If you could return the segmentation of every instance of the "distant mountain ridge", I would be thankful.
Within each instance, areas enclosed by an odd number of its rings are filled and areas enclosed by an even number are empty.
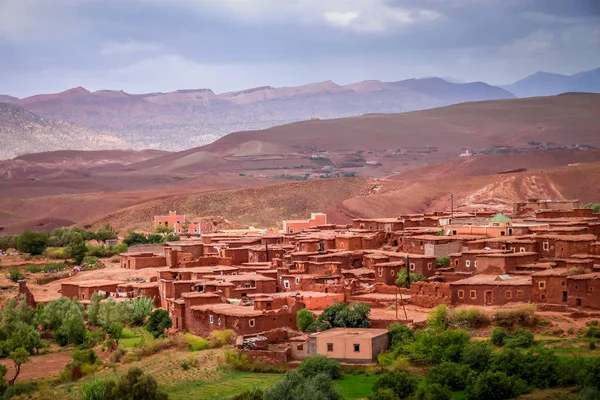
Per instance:
[[[600,93],[600,68],[582,72],[572,75],[564,75],[540,71],[514,83],[509,85],[500,86],[520,97],[546,96],[559,94],[569,92],[579,92]]]
[[[169,150],[178,150],[207,144],[230,132],[261,129],[293,122],[317,118],[327,119],[376,113],[394,113],[433,108],[462,102],[514,98],[513,94],[503,89],[480,82],[459,84],[448,82],[440,78],[425,78],[393,82],[367,81],[343,86],[330,81],[319,82],[293,87],[277,87],[265,86],[218,94],[209,89],[188,89],[165,93],[130,94],[122,91],[110,90],[89,91],[81,87],[54,94],[42,94],[20,99],[6,97],[6,101],[46,118],[68,121],[118,138],[136,148],[153,148]]]

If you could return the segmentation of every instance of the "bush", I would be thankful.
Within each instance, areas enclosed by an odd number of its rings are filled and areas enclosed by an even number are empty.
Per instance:
[[[136,400],[140,399],[163,400],[168,399],[168,395],[165,393],[159,390],[157,381],[150,374],[146,374],[139,368],[133,367],[128,370],[127,374],[122,376],[112,391],[114,398],[121,400]]]
[[[448,323],[450,326],[464,328],[475,329],[483,327],[489,326],[491,322],[487,314],[482,310],[478,308],[474,307],[466,310],[451,310],[448,316]]]
[[[191,357],[186,360],[185,360],[180,364],[183,370],[187,370],[191,368],[192,367],[198,367],[198,361],[196,358],[192,357]]]
[[[470,343],[466,346],[464,348],[462,352],[462,363],[467,366],[476,371],[479,372],[483,371],[487,366],[489,361],[492,354],[492,350],[491,346],[487,343],[483,342],[476,342],[474,343]]]
[[[4,399],[8,399],[22,395],[28,395],[38,390],[36,383],[18,383],[8,387],[4,392],[1,398]]]
[[[68,252],[66,248],[59,248],[49,249],[49,248],[45,250],[44,254],[47,258],[61,260],[65,260],[71,257],[71,254]]]
[[[410,283],[409,285],[408,278],[408,273],[404,267],[398,272],[395,284],[403,288],[410,288],[411,283],[422,281],[427,281],[427,279],[424,275],[410,273]]]
[[[599,328],[595,325],[590,325],[588,329],[585,331],[584,336],[587,338],[600,338],[600,328]]]
[[[391,348],[393,349],[400,345],[402,345],[414,341],[415,336],[415,332],[409,328],[405,325],[395,322],[390,325],[388,329],[391,339]]]
[[[400,398],[396,395],[392,389],[386,388],[385,389],[381,389],[374,393],[376,394],[369,399],[374,400],[400,400]]]
[[[513,329],[517,327],[525,327],[537,325],[537,318],[535,305],[524,305],[526,304],[510,309],[501,309],[496,311],[493,316],[493,320],[496,325],[509,329]]]
[[[442,304],[436,307],[430,311],[427,321],[427,327],[434,330],[439,331],[443,331],[447,329],[448,321],[448,309],[446,305]]]
[[[460,362],[463,351],[470,341],[470,337],[467,332],[460,330],[449,330],[437,333],[433,333],[426,332],[417,334],[416,340],[408,345],[403,349],[413,361],[425,364],[436,364],[445,361]]]
[[[258,388],[254,387],[253,388],[231,398],[231,400],[263,400],[263,395],[264,395],[263,391]],[[244,174],[239,174],[242,175]]]
[[[158,337],[164,334],[164,331],[172,326],[172,321],[167,311],[162,309],[157,309],[151,313],[148,321],[145,326],[148,331],[155,337]]]
[[[14,266],[9,268],[9,279],[14,282],[18,282],[18,281],[26,279],[25,275],[20,271],[18,267]]]
[[[98,257],[94,256],[89,256],[89,255],[83,258],[82,264],[87,265],[95,265],[100,263],[100,261]]]
[[[226,329],[224,330],[215,330],[210,333],[208,340],[212,348],[218,348],[235,343],[236,335],[233,330]]]
[[[85,384],[81,387],[80,392],[80,396],[81,400],[111,400],[115,399],[112,393],[113,389],[116,384],[114,381],[108,380],[95,379],[94,381]]]
[[[417,400],[450,400],[452,397],[452,390],[449,388],[435,383],[433,384],[421,385],[415,394],[414,399]]]
[[[297,312],[296,316],[298,329],[303,332],[308,332],[309,330],[315,322],[315,317],[313,313],[306,309],[302,309]]]
[[[199,351],[203,350],[208,349],[211,347],[209,341],[204,338],[196,336],[190,334],[186,334],[185,336],[184,334],[185,339],[188,344],[191,351]]]
[[[43,271],[43,269],[41,266],[34,264],[29,264],[24,267],[24,271],[27,273],[38,273]]]
[[[450,257],[439,257],[437,258],[436,259],[436,267],[439,268],[445,268],[450,266]]]
[[[17,248],[19,252],[23,253],[27,253],[33,255],[39,255],[43,254],[47,246],[48,234],[44,232],[35,232],[25,231],[18,237],[17,242]]]
[[[441,386],[450,388],[453,391],[463,390],[467,385],[467,380],[469,375],[470,369],[468,366],[451,362],[444,362],[432,368],[427,375],[426,381],[431,384],[438,384]]]
[[[303,400],[308,399],[331,400],[340,400],[341,397],[330,378],[325,374],[320,374],[309,378],[305,378],[295,371],[286,374],[282,380],[280,380],[264,391],[263,400]]]
[[[512,398],[528,392],[529,389],[524,381],[518,378],[508,376],[502,372],[494,372],[488,371],[479,375],[472,384],[467,388],[466,395],[467,400],[499,400]]]
[[[519,328],[514,333],[509,335],[505,337],[503,342],[505,346],[513,348],[518,347],[523,348],[527,348],[532,346],[534,341],[534,335],[529,331]]]
[[[119,347],[112,353],[110,357],[110,361],[114,363],[118,363],[122,361],[124,354],[125,356],[125,350]]]
[[[93,349],[73,349],[72,356],[74,360],[83,364],[94,364],[100,360],[97,355]]]
[[[495,328],[492,330],[491,337],[491,341],[494,345],[499,346],[503,346],[505,338],[508,336],[508,332],[505,329],[501,328]]]
[[[373,386],[373,392],[376,393],[384,389],[391,389],[399,398],[405,398],[413,394],[417,388],[417,378],[406,372],[387,372],[380,376]]]
[[[348,306],[346,303],[338,303],[326,308],[319,316],[315,325],[315,331],[322,331],[336,327],[366,328],[370,326],[368,315],[370,312],[370,305],[362,303],[353,303]]]
[[[296,370],[301,375],[306,378],[313,377],[321,374],[325,374],[332,379],[338,379],[342,377],[342,371],[339,362],[333,360],[321,355],[317,355],[308,358],[302,361]]]

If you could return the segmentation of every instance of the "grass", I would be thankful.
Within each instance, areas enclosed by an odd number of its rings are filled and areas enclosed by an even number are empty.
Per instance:
[[[372,374],[364,374],[362,375],[346,375],[340,380],[334,381],[337,388],[339,389],[340,393],[344,399],[365,399],[373,394],[371,388],[379,376]]]
[[[228,399],[234,396],[256,387],[263,389],[271,385],[281,378],[282,374],[261,374],[244,372],[225,373],[220,380],[211,382],[203,381],[187,381],[173,386],[165,387],[170,399],[179,400],[195,400]]]
[[[119,346],[126,348],[135,348],[143,342],[147,342],[153,340],[153,338],[151,334],[143,328],[127,328],[123,329],[122,337],[119,341]]]

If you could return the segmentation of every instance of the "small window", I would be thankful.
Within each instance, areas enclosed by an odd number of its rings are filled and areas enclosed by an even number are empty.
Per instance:
[[[459,299],[463,299],[464,297],[464,290],[459,290],[458,293],[458,297]]]
[[[477,297],[476,292],[475,290],[471,290],[470,293],[470,298],[472,299],[476,299]]]
[[[466,260],[465,263],[466,268],[470,268],[471,263],[470,260]]]
[[[297,350],[302,351],[303,349],[303,344],[299,344],[298,346],[297,344]]]
[[[413,271],[417,268],[416,267],[414,263],[410,263],[410,270]]]
[[[289,233],[294,233],[294,229],[290,228],[289,231]]]
[[[518,299],[522,299],[523,297],[523,291],[521,290],[517,290],[517,297]]]
[[[432,263],[431,262],[427,264],[427,269],[430,270],[432,269]]]
[[[549,251],[549,244],[548,242],[544,242],[543,245],[543,250],[547,251],[548,249]]]
[[[565,285],[565,281],[561,281],[561,286],[564,287]]]
[[[575,285],[575,290],[578,290],[579,288],[579,286],[577,285]]]
[[[289,280],[285,280],[283,281],[284,283],[284,288],[290,288],[290,284]]]
[[[477,268],[477,260],[475,260],[474,263],[474,268]]]
[[[546,285],[545,286],[545,281],[540,281],[538,284],[539,288],[541,289],[545,289]]]
[[[333,343],[327,343],[327,352],[333,352]]]
[[[523,253],[527,250],[523,247],[521,247],[520,250],[521,253]]]
[[[295,283],[298,284],[300,283],[300,278],[298,277],[295,278]]]
[[[546,298],[546,296],[543,292],[541,295],[541,300],[545,300]]]
[[[354,349],[354,352],[360,352],[360,344],[355,344],[353,345]]]
[[[214,316],[212,315],[210,315],[209,320],[212,325],[214,322]]]
[[[593,287],[589,287],[588,290],[588,292],[592,292],[593,291]]]
[[[250,327],[254,327],[255,325],[255,321],[254,319],[250,319],[249,321],[249,325]]]
[[[395,275],[395,271],[393,270],[390,271],[391,276],[394,276]]]
[[[508,290],[506,291],[505,292],[505,298],[508,299],[512,299],[512,291]]]
[[[378,268],[378,273],[379,277],[382,277],[383,275],[383,268],[381,267]]]
[[[221,319],[219,316],[218,320],[218,324],[220,327],[221,323]]]
[[[160,221],[159,220],[158,225],[162,225],[162,221]]]

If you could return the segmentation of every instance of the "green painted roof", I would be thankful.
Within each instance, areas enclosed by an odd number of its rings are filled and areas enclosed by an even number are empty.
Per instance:
[[[502,213],[497,213],[495,216],[490,219],[490,222],[510,222],[512,221],[511,218],[510,218],[506,216]]]

